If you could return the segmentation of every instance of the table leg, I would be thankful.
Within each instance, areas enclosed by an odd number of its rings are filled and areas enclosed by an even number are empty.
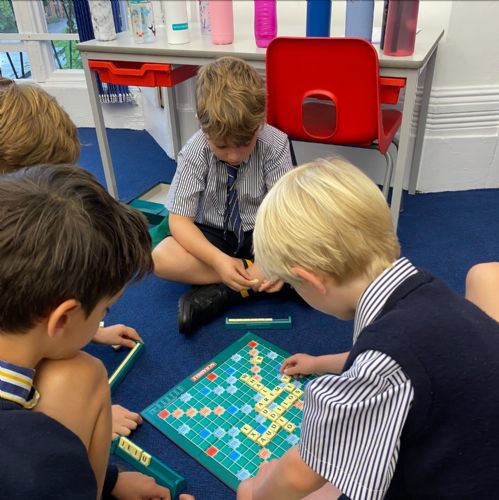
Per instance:
[[[181,146],[181,137],[180,133],[179,120],[177,112],[175,89],[174,87],[165,87],[166,93],[163,93],[164,96],[166,94],[165,102],[164,104],[167,110],[167,115],[169,119],[169,123],[172,135],[173,153],[175,161]]]
[[[412,160],[408,188],[409,194],[415,194],[417,187],[421,158],[426,126],[427,114],[431,91],[436,57],[437,53],[437,49],[436,47],[427,64],[425,77],[423,85],[423,92],[416,136],[414,146],[414,151]]]
[[[395,231],[397,228],[400,210],[404,179],[406,170],[409,168],[412,157],[409,147],[413,113],[414,113],[419,72],[415,70],[407,73],[402,122],[400,132],[400,140],[393,178],[393,188],[391,202],[391,211]]]
[[[85,59],[83,66],[90,100],[91,109],[95,124],[97,138],[108,192],[116,199],[118,199],[118,192],[106,132],[102,109],[100,104],[96,76],[96,72],[89,69]]]

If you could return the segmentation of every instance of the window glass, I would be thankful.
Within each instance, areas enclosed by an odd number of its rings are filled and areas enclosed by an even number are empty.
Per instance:
[[[78,33],[72,0],[43,0],[44,10],[49,33]],[[56,69],[81,69],[82,65],[80,55],[76,48],[77,41],[71,40],[65,41],[55,40],[51,42],[55,65]]]

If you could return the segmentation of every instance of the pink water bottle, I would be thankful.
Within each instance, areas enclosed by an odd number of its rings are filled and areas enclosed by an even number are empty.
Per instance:
[[[234,35],[233,10],[232,0],[209,0],[209,14],[211,29],[211,39],[214,44],[229,44],[233,43]]]
[[[254,30],[256,43],[257,47],[265,48],[269,45],[270,41],[276,37],[277,33],[277,23],[276,0],[254,0]]]
[[[388,12],[384,37],[383,54],[391,56],[410,56],[414,52],[419,4],[419,0],[390,0],[388,4]]]

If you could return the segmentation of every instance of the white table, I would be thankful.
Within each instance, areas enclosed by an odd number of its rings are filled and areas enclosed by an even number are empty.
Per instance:
[[[115,178],[102,111],[97,90],[96,73],[88,68],[88,60],[134,61],[138,62],[202,65],[224,55],[231,55],[241,58],[257,68],[265,68],[265,49],[257,48],[252,34],[236,33],[234,44],[228,45],[213,45],[208,37],[201,36],[199,26],[193,25],[191,31],[191,42],[183,45],[168,45],[164,31],[159,29],[156,42],[145,44],[136,44],[128,33],[120,33],[117,39],[109,42],[87,41],[77,45],[82,58],[105,176],[108,190],[114,197],[118,196]],[[407,57],[391,57],[383,55],[377,45],[381,75],[407,78],[398,153],[393,175],[393,190],[391,206],[392,216],[396,228],[398,222],[404,177],[408,169],[410,173],[409,182],[409,191],[412,195],[416,189],[426,123],[426,119],[438,44],[443,34],[443,30],[423,29],[417,35],[414,55]],[[169,114],[175,156],[181,146],[174,87],[168,87],[165,92]],[[426,67],[425,76],[421,83],[422,96],[414,148],[410,148],[410,135],[420,77]]]

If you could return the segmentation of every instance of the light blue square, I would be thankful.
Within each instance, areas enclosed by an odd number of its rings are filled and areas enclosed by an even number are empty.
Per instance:
[[[228,442],[228,446],[233,449],[237,449],[241,444],[240,440],[233,438]]]
[[[187,403],[189,401],[192,399],[192,395],[189,393],[185,393],[181,395],[179,399],[183,402]]]
[[[236,382],[237,382],[237,378],[231,375],[232,376],[230,376],[226,379],[227,383],[232,385],[233,384]]]
[[[241,469],[236,475],[237,478],[241,481],[242,481],[249,478],[250,477],[250,473],[249,471],[245,469]]]
[[[179,433],[183,435],[185,435],[192,429],[187,424],[183,424],[178,430]]]
[[[271,359],[272,359],[272,360],[277,358],[278,356],[278,354],[273,351],[270,351],[266,356]]]
[[[253,400],[256,402],[260,401],[265,396],[261,395],[263,394],[257,393],[253,396]]]
[[[217,386],[213,391],[215,394],[219,396],[225,392],[225,389],[221,386]]]
[[[243,414],[248,414],[252,411],[252,407],[250,405],[246,404],[241,407],[241,412],[245,413]]]
[[[226,432],[223,428],[219,427],[213,433],[213,435],[219,439],[223,438],[226,434]]]
[[[228,432],[228,433],[231,437],[235,437],[235,436],[239,435],[240,431],[241,430],[236,427],[232,427]]]
[[[242,358],[239,354],[235,353],[237,354],[235,354],[230,358],[235,362],[239,362]]]
[[[266,419],[263,415],[259,414],[258,413],[254,419],[259,423],[263,423]]]
[[[292,445],[292,446],[296,445],[299,441],[299,439],[296,435],[292,434],[291,433],[288,437],[287,435],[286,441]]]
[[[236,393],[238,390],[236,386],[235,385],[231,385],[227,387],[226,392],[227,392],[232,395]]]

